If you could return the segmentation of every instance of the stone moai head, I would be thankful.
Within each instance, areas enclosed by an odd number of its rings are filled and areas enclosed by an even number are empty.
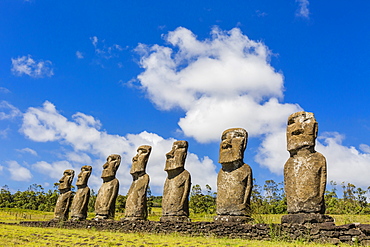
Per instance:
[[[59,186],[58,188],[60,191],[65,190],[69,190],[71,189],[71,185],[74,177],[74,170],[68,169],[64,171],[63,176],[59,181]]]
[[[224,131],[222,134],[220,146],[219,157],[219,163],[223,164],[224,163],[229,163],[237,161],[243,161],[244,156],[244,152],[246,148],[248,136],[248,134],[246,130],[242,128],[232,128]]]
[[[179,168],[184,167],[187,154],[188,146],[188,142],[186,141],[175,141],[173,144],[171,151],[166,154],[166,162],[165,171],[175,170],[175,169]]]
[[[131,176],[132,175],[136,173],[141,173],[141,172],[145,173],[146,167],[151,151],[151,149],[152,147],[147,145],[143,145],[139,147],[138,146],[137,153],[132,159],[132,164],[130,172]]]
[[[92,167],[86,165],[81,167],[81,171],[78,176],[77,179],[76,185],[79,187],[82,187],[87,186],[87,182],[90,176],[92,171]]]
[[[315,118],[313,113],[301,111],[302,112],[297,112],[290,115],[288,119],[287,128],[287,148],[290,153],[296,153],[298,150],[303,148],[314,149],[318,130],[318,124]]]
[[[121,160],[121,156],[116,154],[112,154],[107,157],[107,162],[103,165],[103,169],[101,178],[105,181],[108,181],[114,179],[116,175],[116,173],[120,165]]]

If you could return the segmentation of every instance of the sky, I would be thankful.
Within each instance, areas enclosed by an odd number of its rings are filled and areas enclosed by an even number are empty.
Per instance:
[[[368,95],[370,91],[370,32],[369,1],[256,0],[244,1],[194,0],[182,1],[121,1],[91,1],[1,0],[0,8],[0,186],[7,185],[12,192],[25,190],[32,184],[39,184],[51,190],[66,169],[74,169],[77,175],[83,165],[92,165],[93,171],[88,185],[96,191],[102,183],[101,170],[109,154],[121,154],[122,160],[117,176],[120,182],[120,194],[126,194],[133,179],[129,173],[132,158],[140,145],[152,145],[152,151],[147,167],[152,193],[161,196],[166,175],[164,171],[165,155],[177,139],[190,142],[185,168],[191,173],[193,185],[210,185],[215,192],[218,169],[218,155],[221,133],[228,128],[241,127],[247,129],[249,136],[244,162],[251,166],[257,184],[263,185],[266,180],[283,181],[283,167],[289,156],[286,146],[286,123],[289,115],[302,110],[314,113],[319,126],[316,149],[327,158],[328,181],[351,183],[366,189],[369,185],[370,165],[370,117]]]

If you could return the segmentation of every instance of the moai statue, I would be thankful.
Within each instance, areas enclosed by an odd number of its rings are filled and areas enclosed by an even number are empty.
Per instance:
[[[233,128],[225,130],[222,134],[219,155],[219,162],[222,166],[218,174],[217,183],[217,189],[216,208],[217,215],[214,219],[215,221],[224,222],[246,222],[252,220],[250,216],[250,198],[253,184],[252,171],[249,165],[245,164],[243,160],[244,156],[244,152],[246,148],[248,135],[247,131],[241,128]]]
[[[74,170],[69,169],[64,171],[63,176],[59,181],[59,185],[58,189],[60,193],[60,194],[57,200],[54,212],[54,221],[64,221],[68,219],[69,209],[71,205],[72,197],[71,185],[74,177]]]
[[[160,221],[190,221],[189,217],[189,203],[188,199],[190,191],[191,183],[191,177],[189,172],[184,169],[185,161],[187,155],[188,143],[187,141],[177,141],[173,143],[172,150],[166,154],[166,161],[165,170],[168,175],[165,181],[162,202],[162,216]]]
[[[147,190],[149,183],[149,177],[146,173],[146,167],[151,151],[151,146],[144,145],[137,148],[137,154],[133,157],[132,161],[132,165],[130,173],[133,177],[133,181],[128,192],[126,202],[125,212],[125,216],[124,220],[147,220]]]
[[[103,165],[103,169],[101,178],[103,179],[103,183],[98,192],[95,204],[95,211],[96,215],[94,220],[114,219],[115,213],[115,205],[118,194],[119,188],[119,181],[115,177],[121,161],[121,155],[113,154],[107,157],[107,162]]]
[[[90,196],[90,189],[87,185],[87,183],[92,171],[92,167],[87,165],[81,167],[81,171],[79,175],[77,180],[76,185],[78,189],[73,199],[72,205],[71,208],[71,218],[73,221],[84,220],[87,218],[88,205]]]
[[[309,223],[332,222],[332,218],[324,214],[325,210],[324,193],[325,193],[327,173],[326,158],[320,153],[315,151],[315,142],[318,130],[318,126],[313,113],[301,111],[290,115],[288,119],[287,132],[287,148],[290,154],[290,157],[285,164],[284,169],[284,179],[285,191],[287,199],[287,207],[288,215],[282,216],[282,223],[296,223],[300,224]]]

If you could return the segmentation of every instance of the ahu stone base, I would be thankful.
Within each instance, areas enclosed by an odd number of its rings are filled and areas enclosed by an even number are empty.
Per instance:
[[[214,217],[214,221],[217,222],[221,223],[224,222],[232,222],[245,223],[249,222],[253,220],[251,217],[247,216],[243,216],[227,215],[218,215]]]
[[[129,233],[138,232],[160,234],[176,233],[193,236],[207,236],[237,238],[256,240],[277,240],[292,241],[302,239],[313,242],[322,243],[338,244],[342,243],[353,244],[357,243],[361,245],[370,246],[370,224],[350,224],[338,226],[331,222],[300,225],[301,224],[243,224],[235,222],[230,223],[210,222],[181,222],[137,221],[99,221],[87,220],[74,222],[73,221],[59,222],[46,221],[20,222],[20,226],[39,227],[46,227],[82,229],[90,229]]]
[[[334,222],[334,219],[328,215],[311,213],[312,214],[306,213],[308,214],[303,213],[299,213],[297,214],[290,214],[282,216],[282,217],[281,221],[283,225],[284,223],[289,224],[294,224],[319,223],[330,222]]]

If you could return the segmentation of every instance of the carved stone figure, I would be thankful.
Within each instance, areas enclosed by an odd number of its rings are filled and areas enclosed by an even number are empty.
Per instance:
[[[90,166],[81,166],[81,171],[78,177],[76,184],[77,188],[78,188],[73,200],[71,208],[71,216],[72,220],[85,220],[87,217],[88,206],[90,195],[90,189],[87,185],[87,183],[92,171],[92,167]]]
[[[219,155],[219,162],[222,166],[218,175],[217,182],[217,189],[216,208],[217,216],[213,219],[216,221],[234,221],[243,222],[250,221],[250,198],[253,184],[252,171],[249,165],[245,164],[243,160],[244,156],[244,152],[246,148],[248,135],[247,131],[241,128],[232,128],[225,130],[222,134]]]
[[[64,221],[68,219],[69,211],[70,205],[71,207],[72,195],[71,186],[74,176],[74,170],[69,169],[64,171],[63,176],[59,181],[59,185],[58,189],[60,193],[57,200],[54,212],[54,219],[52,220],[59,221]]]
[[[324,193],[325,193],[327,173],[326,158],[320,153],[315,151],[315,142],[318,130],[318,126],[313,113],[301,111],[290,115],[288,119],[287,132],[287,148],[290,154],[290,158],[287,161],[284,167],[284,179],[285,191],[287,199],[287,208],[288,214],[282,217],[282,223],[304,223],[308,222],[312,223],[330,221],[334,220],[331,217],[323,215],[325,211]]]
[[[115,211],[115,203],[118,195],[119,185],[119,181],[115,177],[121,161],[121,155],[113,154],[107,157],[107,162],[103,165],[103,169],[101,178],[103,179],[103,183],[98,192],[95,205],[95,214],[96,212],[95,220],[114,219]]]
[[[189,215],[188,199],[190,191],[191,181],[191,177],[189,172],[184,168],[186,156],[187,156],[188,142],[186,141],[177,141],[173,143],[172,150],[166,154],[166,163],[165,170],[168,175],[165,181],[162,202],[162,214],[161,221],[191,221],[188,217]]]
[[[124,220],[147,220],[147,190],[149,183],[149,177],[146,173],[146,167],[151,151],[151,146],[144,145],[137,148],[137,154],[133,157],[132,161],[132,165],[130,173],[133,177],[133,181],[128,192],[126,202],[125,212],[125,216]]]

